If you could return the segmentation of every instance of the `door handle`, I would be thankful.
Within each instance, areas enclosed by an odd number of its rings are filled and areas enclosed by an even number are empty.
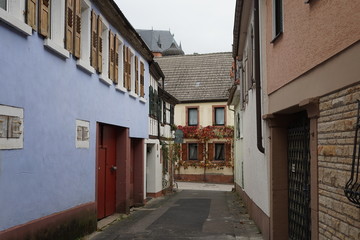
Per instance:
[[[111,169],[112,171],[116,171],[117,169],[117,167],[116,166],[112,166]]]

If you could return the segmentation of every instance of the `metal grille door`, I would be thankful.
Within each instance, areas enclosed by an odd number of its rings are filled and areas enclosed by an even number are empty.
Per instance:
[[[309,140],[309,121],[306,114],[301,114],[295,123],[293,123],[288,130],[288,166],[289,188],[288,196],[289,200],[289,239],[294,240],[308,240],[311,238],[310,227],[310,167]]]

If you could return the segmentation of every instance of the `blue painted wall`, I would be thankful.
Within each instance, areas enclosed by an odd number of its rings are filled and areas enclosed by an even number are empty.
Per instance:
[[[64,59],[44,48],[43,38],[35,32],[32,36],[26,37],[0,21],[0,104],[24,108],[24,148],[19,150],[0,150],[0,231],[42,217],[82,204],[95,201],[95,167],[96,123],[101,122],[129,128],[131,137],[140,138],[148,138],[148,103],[143,103],[131,97],[126,93],[116,91],[114,86],[108,86],[99,81],[98,74],[89,75],[76,66],[76,60],[72,58]],[[75,148],[76,119],[90,121],[90,149],[79,149]],[[147,61],[145,64],[145,96],[148,96],[149,74]]]

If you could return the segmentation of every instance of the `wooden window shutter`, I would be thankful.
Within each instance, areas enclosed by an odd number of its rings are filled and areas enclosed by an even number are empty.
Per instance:
[[[40,0],[39,3],[39,30],[38,28],[39,33],[45,37],[48,37],[49,33],[50,19],[50,0]]]
[[[124,44],[123,49],[123,87],[126,88],[127,88],[127,46],[126,48]]]
[[[26,17],[27,21],[27,24],[35,30],[36,30],[36,9],[37,3],[36,5],[36,0],[27,0],[27,13]]]
[[[231,154],[232,156],[231,151],[231,143],[225,143],[225,159],[226,161],[230,161],[231,159]]]
[[[127,62],[128,68],[127,72],[128,74],[127,79],[128,77],[127,82],[127,90],[130,91],[131,89],[131,51],[129,47],[127,49]]]
[[[80,0],[75,0],[74,7],[75,14],[74,17],[74,53],[73,53],[75,57],[80,58],[81,50],[81,5]]]
[[[204,156],[203,151],[204,153],[204,143],[198,143],[198,160],[201,161],[203,160]]]
[[[65,27],[66,31],[65,40],[65,47],[69,52],[73,53],[74,26],[74,0],[67,0],[66,3],[66,18]]]
[[[138,62],[138,58],[139,57],[135,56],[135,93],[138,94],[139,94],[139,75]]]
[[[94,11],[92,9],[91,16],[91,54],[90,59],[91,57],[91,66],[97,69],[97,44],[98,40],[97,33],[97,17]]]
[[[144,97],[145,93],[144,95],[144,64],[142,61],[140,64],[140,96],[143,97]]]
[[[182,161],[186,161],[188,158],[187,143],[183,143],[182,146]]]
[[[115,48],[114,53],[115,51],[114,55],[115,59],[114,76],[114,81],[117,85],[118,81],[119,69],[119,40],[116,34],[114,37],[115,46],[113,47]]]
[[[97,69],[100,74],[102,72],[102,68],[103,60],[102,62],[103,45],[102,28],[102,20],[100,16],[98,16],[97,23],[98,42],[97,51],[97,59],[98,57],[97,64]]]
[[[214,161],[214,143],[208,143],[208,160],[212,161],[213,159]]]
[[[115,60],[114,43],[114,34],[113,34],[110,29],[109,34],[109,78],[114,81],[114,68]]]

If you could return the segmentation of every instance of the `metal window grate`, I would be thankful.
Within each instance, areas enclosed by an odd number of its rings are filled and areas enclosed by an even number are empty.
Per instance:
[[[350,178],[347,182],[345,186],[344,192],[346,197],[354,204],[359,208],[360,208],[360,176],[359,172],[360,164],[360,144],[359,140],[360,120],[360,102],[358,99],[357,122],[355,128],[354,147],[353,152],[353,156],[351,168],[351,173]]]
[[[310,165],[309,142],[309,121],[305,113],[299,116],[294,124],[292,124],[288,130],[288,174],[289,188],[288,192],[289,202],[289,239],[294,240],[305,240],[310,239],[311,234],[310,229]]]

